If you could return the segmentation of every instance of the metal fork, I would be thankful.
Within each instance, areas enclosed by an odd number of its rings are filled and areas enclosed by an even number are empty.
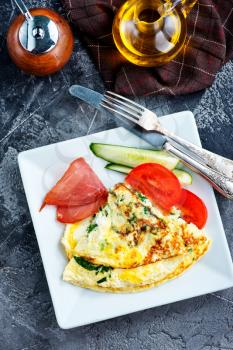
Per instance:
[[[108,90],[104,95],[101,106],[127,119],[148,131],[155,131],[165,136],[168,141],[163,145],[164,149],[179,158],[194,171],[200,174],[212,184],[212,186],[227,198],[233,199],[233,161],[213,153],[195,145],[170,132],[161,126],[161,125],[156,114],[144,107],[122,96]],[[174,141],[178,145],[182,147],[182,150],[178,148],[174,145]]]

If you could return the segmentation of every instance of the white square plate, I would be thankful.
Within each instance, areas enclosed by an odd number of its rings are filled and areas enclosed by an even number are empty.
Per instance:
[[[160,286],[140,293],[130,294],[122,294],[100,293],[77,287],[62,281],[62,274],[67,260],[60,242],[65,226],[55,221],[55,207],[47,206],[42,212],[38,210],[46,193],[62,175],[70,162],[74,159],[83,155],[106,186],[110,187],[123,179],[122,175],[104,169],[105,162],[92,154],[88,147],[91,142],[99,142],[141,147],[148,147],[147,143],[122,128],[114,129],[46,146],[20,153],[18,158],[20,170],[42,258],[47,279],[58,323],[61,328],[67,329],[157,306],[201,295],[233,286],[233,271],[231,258],[214,193],[211,187],[204,179],[197,175],[193,174],[193,183],[189,188],[202,198],[207,206],[209,215],[206,230],[213,243],[208,253],[194,266],[178,278]],[[201,145],[194,118],[191,112],[182,112],[160,118],[162,124],[182,137],[196,144]]]

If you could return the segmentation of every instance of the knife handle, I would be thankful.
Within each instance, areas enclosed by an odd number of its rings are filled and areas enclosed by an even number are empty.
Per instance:
[[[193,153],[193,155],[200,159],[201,162],[204,163],[210,167],[214,170],[229,178],[233,180],[233,161],[231,160],[216,154],[207,150],[195,145],[192,143],[172,133],[168,132],[166,131],[168,130],[163,130],[163,133],[168,137],[166,138],[170,141],[174,141],[181,146],[188,149],[189,152]]]
[[[180,159],[181,161],[195,172],[201,175],[219,192],[224,196],[230,199],[233,199],[233,182],[229,178],[224,176],[215,170],[199,162],[186,153],[180,150],[173,145],[172,146],[169,142],[165,142],[164,149],[173,155],[174,155]]]

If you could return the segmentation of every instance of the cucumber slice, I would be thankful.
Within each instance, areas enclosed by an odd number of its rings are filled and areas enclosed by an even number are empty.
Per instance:
[[[175,169],[171,171],[177,176],[182,186],[183,185],[191,185],[192,183],[192,175],[184,170]],[[122,165],[115,164],[111,163],[110,163],[105,166],[106,170],[107,169],[127,174],[132,170],[132,168]]]
[[[166,151],[156,150],[148,150],[131,147],[120,146],[116,145],[97,143],[91,143],[90,146],[91,151],[97,156],[107,161],[117,164],[124,165],[130,167],[135,167],[141,164],[150,162],[153,163],[157,163],[162,165],[171,170],[175,168],[179,161],[178,159],[170,155]]]
[[[180,160],[176,166],[176,169],[181,170],[182,170],[182,171],[186,169],[185,165],[184,165]]]
[[[174,168],[173,172],[177,177],[182,185],[191,185],[192,183],[192,175],[189,173],[183,170],[175,169]]]
[[[123,174],[128,174],[132,169],[132,168],[122,165],[110,163],[106,165],[105,168],[111,170],[118,172],[125,173]]]

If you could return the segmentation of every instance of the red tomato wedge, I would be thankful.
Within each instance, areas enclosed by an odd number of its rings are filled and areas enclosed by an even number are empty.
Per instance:
[[[107,195],[107,190],[94,172],[91,168],[86,162],[83,158],[78,158],[72,162],[60,180],[56,184],[48,193],[45,198],[42,205],[41,209],[47,204],[65,207],[76,206],[81,206],[92,203]]]
[[[185,221],[189,223],[193,223],[200,229],[204,227],[206,223],[208,215],[207,209],[202,199],[201,200],[198,196],[191,192],[185,189],[182,189],[182,192],[180,200],[178,204],[176,204],[176,207],[180,209],[182,213],[182,217]]]
[[[84,219],[96,213],[97,213],[100,208],[100,207],[104,205],[107,199],[107,195],[103,196],[103,197],[92,203],[80,206],[64,207],[57,207],[57,220],[63,223],[74,223]]]
[[[163,166],[158,164],[152,163],[146,163],[136,167],[128,174],[126,178],[126,182],[132,186],[136,190],[142,193],[150,199],[155,204],[161,207],[166,210],[168,210],[174,205],[178,202],[181,196],[181,186],[176,176],[169,170]]]

